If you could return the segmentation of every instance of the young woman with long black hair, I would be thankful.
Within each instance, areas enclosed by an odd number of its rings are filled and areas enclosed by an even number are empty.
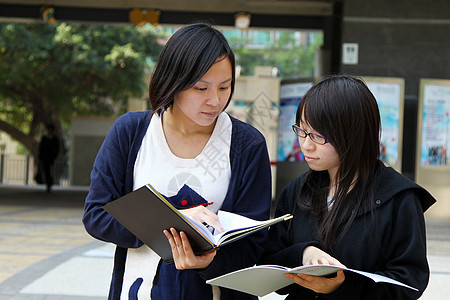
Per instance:
[[[293,129],[298,136],[300,147],[310,170],[290,183],[279,196],[275,216],[292,213],[293,220],[273,226],[269,231],[269,245],[260,264],[276,264],[288,267],[316,264],[344,265],[349,268],[380,274],[417,288],[418,292],[392,284],[376,283],[362,276],[340,271],[333,278],[324,278],[305,275],[285,274],[294,283],[279,291],[280,294],[288,294],[287,299],[418,299],[426,288],[429,278],[429,268],[427,262],[424,211],[436,201],[428,192],[379,160],[380,138],[380,116],[376,99],[362,80],[347,75],[333,75],[325,78],[311,88],[304,96],[299,104]]]

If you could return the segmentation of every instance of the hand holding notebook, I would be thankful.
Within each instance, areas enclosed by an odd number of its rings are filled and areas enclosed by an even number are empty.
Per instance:
[[[339,270],[350,272],[364,276],[376,282],[382,282],[397,285],[415,290],[417,289],[382,275],[361,271],[339,266],[325,265],[313,265],[301,266],[294,268],[289,268],[277,265],[259,265],[247,268],[232,272],[207,281],[208,284],[224,287],[236,290],[261,297],[278,290],[289,285],[294,284],[294,282],[284,277],[284,273],[305,274],[324,277],[335,273]]]
[[[163,232],[173,227],[178,231],[183,231],[187,236],[194,252],[197,255],[213,251],[225,245],[277,223],[291,218],[291,215],[282,216],[275,219],[260,221],[254,220],[229,212],[218,212],[220,222],[226,231],[215,235],[210,232],[207,227],[187,217],[149,184],[146,185],[124,196],[105,205],[104,209],[160,256],[164,260],[168,263],[172,263],[172,253],[169,242]]]

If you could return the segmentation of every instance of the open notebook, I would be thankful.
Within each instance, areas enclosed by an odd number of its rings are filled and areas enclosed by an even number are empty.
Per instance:
[[[417,289],[387,277],[380,275],[342,267],[329,265],[314,265],[302,266],[294,268],[289,268],[277,265],[258,265],[229,273],[207,281],[208,284],[224,287],[236,290],[261,297],[294,283],[283,275],[286,273],[299,273],[317,276],[327,276],[332,275],[340,269],[351,272],[356,273],[369,278],[376,282],[381,282],[394,284],[415,290]]]
[[[193,250],[196,255],[209,252],[227,244],[275,224],[286,220],[292,218],[292,215],[286,215],[273,219],[262,221],[253,220],[237,214],[223,211],[219,211],[218,216],[221,224],[226,232],[219,234],[212,234],[209,229],[184,215],[181,210],[176,209],[167,199],[158,192],[149,184],[144,186],[128,194],[105,205],[103,208],[168,263],[172,263],[172,254],[169,242],[163,232],[163,230],[173,228],[185,232],[189,239]]]

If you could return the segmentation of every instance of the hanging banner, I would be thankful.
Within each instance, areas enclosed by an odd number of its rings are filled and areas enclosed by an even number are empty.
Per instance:
[[[292,130],[292,126],[295,122],[295,118],[298,105],[301,99],[308,89],[313,86],[313,81],[311,80],[300,82],[282,83],[280,91],[280,108],[279,123],[278,146],[278,161],[289,161],[293,162],[298,161],[305,161],[301,153],[297,137]]]
[[[404,96],[404,79],[400,78],[378,77],[368,77],[364,79],[377,101],[380,113],[381,121],[380,159],[397,170],[401,171],[401,158],[403,118]]]
[[[428,166],[441,167],[450,166],[450,156],[448,152],[450,145],[450,80],[444,80],[422,79],[421,84],[420,112],[419,119],[420,162],[420,166]]]

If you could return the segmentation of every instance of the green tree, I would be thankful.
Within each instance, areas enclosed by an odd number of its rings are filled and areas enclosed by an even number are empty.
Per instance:
[[[245,39],[235,37],[230,39],[230,43],[235,51],[237,64],[242,67],[242,75],[252,75],[254,70],[255,66],[272,66],[278,68],[279,76],[284,79],[307,77],[312,77],[314,72],[315,56],[318,49],[323,42],[323,35],[320,33],[307,33],[307,39],[300,43],[296,38],[295,33],[291,32],[278,32],[275,42],[266,41],[267,47],[260,49],[251,49],[246,46],[254,41]],[[270,38],[269,33],[266,38]]]
[[[119,114],[125,112],[127,99],[131,97],[141,97],[146,89],[145,70],[151,67],[149,63],[159,55],[162,46],[157,42],[159,32],[149,26],[142,27],[95,25],[71,25],[63,24],[0,24],[0,129],[25,146],[32,154],[36,155],[41,131],[45,124],[51,123],[55,125],[60,136],[69,123],[71,116],[90,115],[106,115]]]

